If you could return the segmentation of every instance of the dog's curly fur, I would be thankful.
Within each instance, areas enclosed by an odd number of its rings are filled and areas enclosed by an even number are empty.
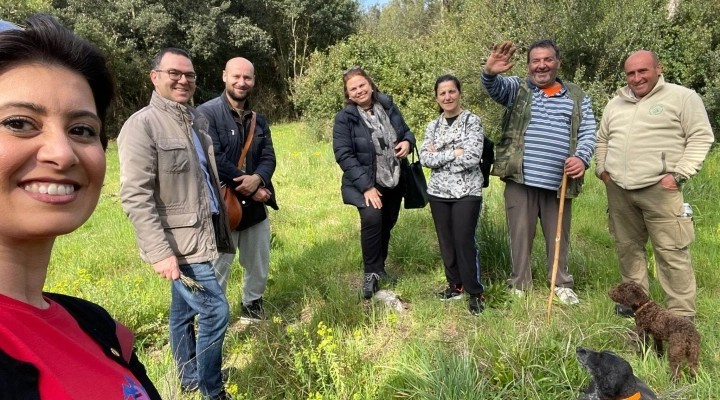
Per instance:
[[[615,302],[632,308],[635,314],[636,332],[640,339],[647,345],[648,335],[653,335],[656,350],[659,355],[663,355],[663,346],[662,341],[667,341],[669,346],[668,355],[671,371],[672,380],[677,382],[684,359],[687,359],[691,377],[695,377],[697,373],[699,353],[700,335],[693,323],[686,318],[672,314],[650,299],[639,284],[631,281],[622,283],[609,291],[610,298]]]

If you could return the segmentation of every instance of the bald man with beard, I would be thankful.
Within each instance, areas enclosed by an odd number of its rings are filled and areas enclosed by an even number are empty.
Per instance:
[[[248,99],[255,85],[255,73],[253,64],[245,58],[238,57],[228,60],[222,75],[226,90],[220,96],[201,105],[197,108],[209,121],[209,134],[212,139],[219,176],[224,184],[234,189],[243,207],[243,216],[240,224],[231,235],[239,250],[239,263],[244,269],[241,323],[253,323],[264,319],[262,300],[267,284],[270,256],[270,225],[268,217],[267,206],[278,209],[271,180],[276,167],[276,159],[269,127],[264,115],[252,112]],[[231,266],[235,253],[224,253],[212,263],[221,288],[226,291]],[[253,125],[254,129],[244,165],[237,165]]]
[[[627,85],[617,91],[617,95],[606,106],[597,135],[596,160],[596,174],[606,185],[610,234],[614,237],[622,281],[635,281],[649,294],[649,282],[645,249],[648,238],[652,243],[658,280],[664,292],[669,312],[694,320],[696,284],[688,247],[694,240],[693,219],[684,212],[682,185],[699,171],[714,140],[712,129],[702,99],[695,91],[681,86],[665,82],[658,57],[650,51],[640,50],[629,56],[624,65]],[[620,316],[633,317],[633,310],[619,303],[614,309]]]

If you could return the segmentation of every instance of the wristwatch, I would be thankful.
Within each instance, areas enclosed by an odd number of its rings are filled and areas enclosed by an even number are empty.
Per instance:
[[[683,175],[676,172],[674,173],[672,173],[672,175],[675,180],[678,189],[681,189],[683,185],[687,182],[688,178]]]

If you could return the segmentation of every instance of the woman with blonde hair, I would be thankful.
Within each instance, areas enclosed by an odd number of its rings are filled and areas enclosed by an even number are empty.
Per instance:
[[[391,231],[397,221],[404,190],[401,171],[403,162],[415,144],[415,139],[391,97],[379,92],[374,82],[362,68],[356,66],[346,71],[343,76],[346,105],[335,117],[333,132],[333,148],[336,160],[343,172],[341,191],[344,203],[357,207],[361,224],[361,244],[364,266],[363,296],[370,299],[377,290],[379,279],[394,281],[385,270]]]

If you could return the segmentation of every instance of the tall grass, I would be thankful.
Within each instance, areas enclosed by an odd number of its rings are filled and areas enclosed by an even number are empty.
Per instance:
[[[590,380],[573,355],[577,346],[611,350],[626,358],[641,377],[665,399],[719,399],[720,358],[715,350],[720,346],[720,276],[717,272],[720,223],[717,200],[720,196],[720,152],[711,153],[702,172],[685,187],[686,198],[694,206],[697,238],[691,249],[699,289],[697,325],[702,335],[701,369],[696,381],[684,376],[678,384],[670,383],[668,362],[648,352],[637,353],[630,344],[632,321],[615,317],[606,291],[619,281],[614,245],[607,232],[605,193],[599,181],[589,176],[583,195],[574,201],[570,266],[582,304],[572,307],[554,305],[551,323],[544,322],[548,288],[545,279],[545,257],[541,231],[537,233],[531,261],[535,288],[523,299],[511,298],[503,288],[510,271],[501,182],[493,180],[485,195],[478,236],[488,308],[479,318],[469,315],[466,302],[438,302],[433,295],[446,284],[429,209],[402,211],[391,242],[389,270],[402,279],[394,289],[409,306],[402,314],[359,299],[362,276],[358,212],[352,207],[343,205],[340,196],[340,174],[328,143],[317,143],[304,124],[273,126],[278,165],[274,179],[280,211],[271,213],[272,235],[271,272],[264,303],[271,317],[267,324],[245,328],[239,324],[242,270],[236,263],[228,288],[232,317],[224,348],[226,365],[236,367],[228,386],[235,399],[575,399]],[[159,278],[138,258],[133,229],[120,207],[117,150],[112,144],[108,151],[108,171],[104,192],[94,216],[79,231],[57,240],[46,289],[80,296],[104,305],[115,317],[136,331],[140,355],[165,398],[194,399],[180,394],[168,346],[167,322],[170,296],[168,282]],[[654,299],[662,302],[662,292],[654,279],[651,288]]]

